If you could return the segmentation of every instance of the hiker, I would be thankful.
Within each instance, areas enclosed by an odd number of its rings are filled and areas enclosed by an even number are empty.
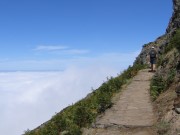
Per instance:
[[[152,46],[150,52],[149,51],[150,60],[151,68],[150,72],[155,72],[156,70],[155,71],[156,65],[156,63],[157,53],[154,46]]]

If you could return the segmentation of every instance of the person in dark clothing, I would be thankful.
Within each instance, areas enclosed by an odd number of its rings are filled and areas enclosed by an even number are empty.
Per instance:
[[[149,71],[154,72],[155,72],[156,65],[157,53],[154,47],[151,47],[151,49],[149,53],[150,58],[151,70]]]

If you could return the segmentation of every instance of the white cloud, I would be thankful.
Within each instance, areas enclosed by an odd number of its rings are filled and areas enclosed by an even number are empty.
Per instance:
[[[38,46],[34,49],[32,50],[36,51],[40,52],[38,51],[49,52],[53,52],[53,54],[57,54],[70,55],[74,55],[85,54],[89,53],[89,50],[81,49],[73,49],[66,46],[48,46],[40,45],[42,46]]]
[[[63,53],[68,54],[74,54],[72,55],[77,54],[85,54],[89,53],[89,50],[85,50],[75,49],[71,49],[67,50],[64,50]]]
[[[101,84],[106,77],[112,75],[116,75],[117,71],[112,68],[97,67],[97,68],[90,67],[88,68],[81,68],[83,69],[75,68],[70,68],[64,71],[60,72],[16,72],[0,73],[0,113],[1,119],[0,128],[1,134],[8,135],[18,135],[28,128],[32,129],[46,121],[52,117],[55,113],[60,111],[63,108],[84,97],[91,91],[91,87],[96,88]]]
[[[69,48],[66,46],[48,46],[40,45],[42,46],[38,46],[33,50],[38,51],[52,51],[63,50]]]
[[[46,121],[52,117],[55,113],[60,111],[61,109],[86,96],[91,91],[91,87],[96,88],[105,80],[107,76],[115,76],[121,71],[126,68],[132,63],[137,55],[136,51],[132,53],[125,54],[111,53],[103,54],[98,56],[90,57],[82,57],[67,59],[44,60],[42,61],[33,60],[25,61],[18,61],[12,62],[10,61],[3,66],[13,67],[17,66],[17,69],[27,69],[27,71],[30,66],[30,69],[39,69],[44,70],[53,69],[55,70],[61,68],[65,70],[56,72],[8,72],[0,73],[0,114],[1,118],[0,127],[1,134],[8,135],[18,135],[28,128],[32,129]],[[1,68],[4,63],[0,63]]]
[[[135,51],[137,52],[125,53],[112,53],[100,54],[97,56],[85,56],[81,56],[66,58],[62,58],[60,57],[55,59],[41,60],[37,60],[13,61],[10,60],[3,62],[0,63],[0,69],[2,69],[11,70],[13,66],[14,70],[63,70],[69,67],[75,66],[78,67],[82,67],[86,66],[86,67],[90,66],[92,67],[98,65],[108,66],[115,67],[118,69],[122,69],[120,68],[125,67],[128,65],[131,65],[135,59],[139,51]]]

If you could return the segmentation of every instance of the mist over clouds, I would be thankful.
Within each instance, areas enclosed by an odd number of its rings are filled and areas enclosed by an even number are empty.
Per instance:
[[[65,64],[66,68],[62,71],[50,72],[23,72],[19,71],[15,72],[0,72],[0,117],[1,115],[0,129],[1,133],[5,135],[18,135],[22,134],[25,130],[34,128],[45,122],[51,118],[57,112],[83,98],[90,92],[92,87],[95,89],[99,87],[106,79],[107,76],[117,76],[118,73],[129,66],[134,60],[138,53],[133,53],[129,54],[104,54],[96,58],[81,58],[73,59]]]

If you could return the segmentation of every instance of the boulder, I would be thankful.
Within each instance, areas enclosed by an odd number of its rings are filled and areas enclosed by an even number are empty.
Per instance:
[[[180,113],[180,108],[175,108],[175,110],[179,115]]]

